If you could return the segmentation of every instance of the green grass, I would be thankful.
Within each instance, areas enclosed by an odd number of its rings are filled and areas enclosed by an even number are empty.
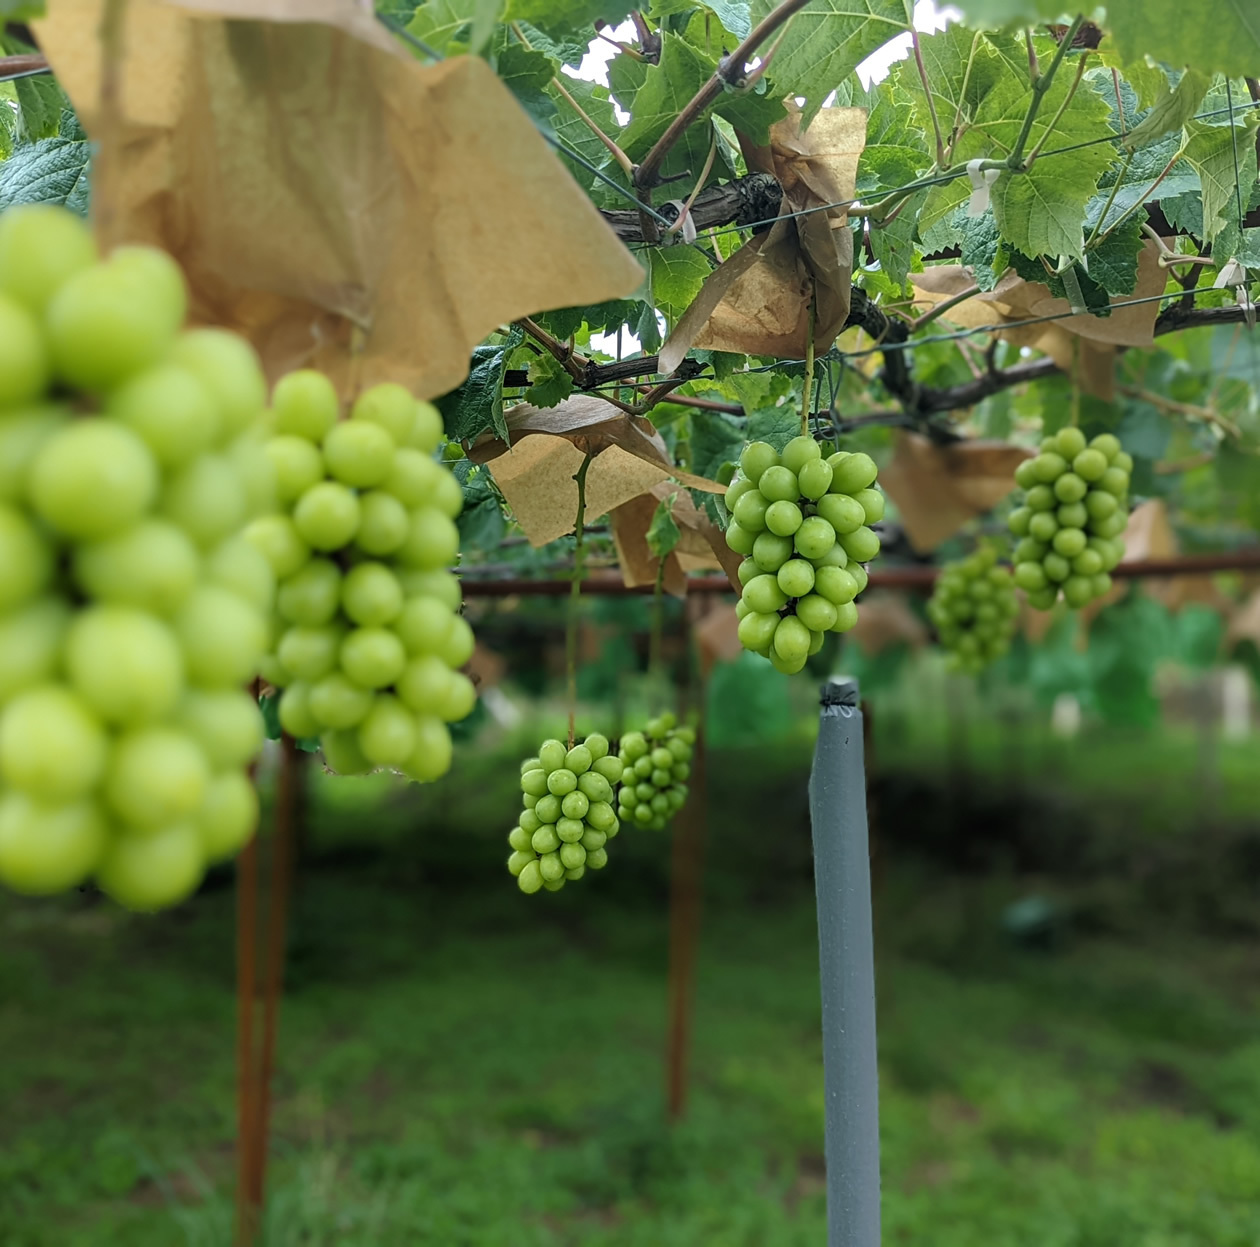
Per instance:
[[[812,906],[804,894],[793,904],[712,908],[706,915],[697,1004],[691,1114],[673,1131],[661,1121],[666,922],[659,904],[626,901],[598,881],[544,900],[415,883],[388,860],[310,869],[300,881],[289,983],[281,1024],[268,1247],[560,1247],[817,1247],[824,1242],[821,1051]],[[884,871],[877,896],[885,1243],[954,1247],[1253,1247],[1260,1238],[1260,1040],[1254,948],[1170,932],[1136,942],[1076,939],[1052,954],[1015,951],[998,934],[1001,908],[1023,890],[1019,881],[950,879],[904,867]],[[0,902],[0,1242],[11,1247],[227,1247],[233,1162],[232,894],[219,889],[158,920],[133,920],[102,904]]]

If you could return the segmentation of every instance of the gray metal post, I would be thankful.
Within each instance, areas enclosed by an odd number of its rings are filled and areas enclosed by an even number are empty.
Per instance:
[[[873,938],[862,718],[857,680],[838,676],[822,688],[820,727],[809,788],[816,884],[825,1076],[825,1136],[829,1233],[827,1247],[877,1247],[880,1242],[880,1187]]]

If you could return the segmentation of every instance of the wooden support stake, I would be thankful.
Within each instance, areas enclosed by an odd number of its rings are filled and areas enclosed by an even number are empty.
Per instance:
[[[237,858],[237,978],[238,1000],[237,1054],[238,1076],[238,1174],[234,1247],[253,1247],[259,1240],[264,1205],[271,1101],[271,1083],[274,1066],[279,1004],[282,992],[302,759],[294,741],[286,735],[282,738],[280,765],[273,811],[268,902],[265,929],[266,976],[263,982],[261,1043],[257,1036],[255,1000],[259,986],[260,926],[258,918],[259,886],[259,850],[256,836]]]
[[[687,802],[675,821],[671,858],[669,965],[669,1017],[666,1058],[668,1115],[671,1121],[679,1121],[685,1113],[688,1095],[690,1045],[694,1002],[695,967],[700,925],[701,894],[707,813],[705,742],[703,729],[697,731]]]

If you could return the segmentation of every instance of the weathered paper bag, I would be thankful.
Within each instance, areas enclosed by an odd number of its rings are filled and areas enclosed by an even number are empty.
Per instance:
[[[424,67],[399,50],[354,0],[194,0],[197,12],[160,0],[127,0],[116,113],[101,110],[102,54],[98,33],[104,0],[52,0],[36,36],[92,136],[106,141],[100,159],[110,170],[105,216],[112,221],[111,239],[155,243],[173,252],[188,274],[194,319],[235,329],[255,342],[271,377],[298,366],[321,367],[348,393],[381,380],[399,381],[423,397],[445,393],[466,377],[472,347],[494,328],[522,314],[630,295],[643,275],[493,71],[475,56]]]
[[[823,109],[802,133],[799,112],[770,127],[771,147],[751,153],[783,186],[781,217],[767,232],[756,236],[715,269],[679,322],[659,355],[659,372],[671,374],[691,348],[799,359],[806,354],[812,299],[816,299],[814,342],[818,353],[827,350],[848,317],[853,244],[845,208],[824,207],[853,198],[858,160],[865,142],[866,114],[862,109]],[[788,215],[814,208],[805,216]]]

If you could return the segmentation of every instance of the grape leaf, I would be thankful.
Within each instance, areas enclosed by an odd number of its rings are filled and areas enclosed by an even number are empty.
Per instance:
[[[1122,78],[1122,90],[1126,87],[1133,92],[1139,109],[1151,108],[1168,88],[1169,80],[1166,70],[1155,63],[1148,63],[1144,56],[1133,61],[1117,53],[1113,47],[1108,47],[1109,40],[1104,40],[1103,45],[1093,54],[1103,67],[1116,71]]]
[[[1174,131],[1178,131],[1194,117],[1211,84],[1211,76],[1194,69],[1189,69],[1182,76],[1175,89],[1170,90],[1165,86],[1163,92],[1140,123],[1126,134],[1122,141],[1123,146],[1131,150],[1151,143]]]
[[[1258,119],[1254,111],[1247,114],[1237,126],[1221,125],[1192,121],[1185,126],[1185,158],[1199,175],[1202,189],[1203,223],[1205,241],[1211,241],[1228,222],[1238,223],[1238,197],[1236,188],[1240,185],[1248,190],[1243,196],[1244,204],[1257,177],[1256,132]]]
[[[782,92],[805,98],[804,120],[807,124],[827,97],[867,57],[892,38],[908,29],[905,0],[818,0],[796,13],[778,35],[779,42],[771,68],[771,77]],[[754,22],[762,21],[776,6],[777,0],[753,0],[750,13]]]
[[[622,109],[629,112],[639,91],[646,83],[651,65],[648,61],[623,54],[617,54],[608,64],[608,81],[610,92],[613,98]]]
[[[1069,292],[1062,276],[1047,272],[1040,259],[1031,258],[1016,250],[1011,250],[1008,254],[1011,268],[1026,280],[1038,282],[1047,287],[1055,297],[1072,301],[1076,292]],[[1074,266],[1074,271],[1085,308],[1095,316],[1105,317],[1110,315],[1110,303],[1106,293],[1077,262]],[[1047,428],[1045,432],[1055,431]]]
[[[1110,295],[1119,296],[1130,294],[1136,289],[1138,258],[1144,246],[1144,239],[1141,229],[1144,214],[1137,213],[1112,231],[1087,253],[1088,277]]]
[[[919,191],[909,197],[896,217],[880,226],[872,226],[869,236],[872,254],[889,278],[900,286],[904,285],[915,258],[914,240],[917,232],[917,212],[926,195],[925,191]]]
[[[770,142],[769,127],[787,116],[783,103],[773,94],[744,91],[726,87],[714,105],[714,113],[730,122],[736,131],[748,137],[756,144],[763,145]]]
[[[646,543],[651,553],[659,560],[663,560],[677,546],[681,536],[681,531],[672,514],[672,504],[676,494],[660,501],[653,515],[645,535]]]
[[[1026,254],[1080,255],[1084,240],[1082,230],[1085,206],[1113,157],[1108,144],[1100,143],[1057,155],[1056,150],[1111,136],[1110,109],[1099,94],[1082,88],[1069,97],[1075,65],[1070,59],[1061,68],[1042,102],[1024,154],[1036,147],[1043,153],[1026,173],[1003,172],[992,189],[992,206],[1004,239]],[[952,134],[955,111],[962,129],[949,154],[953,163],[985,158],[999,159],[1011,154],[1033,99],[1023,45],[1005,37],[988,37],[978,44],[948,31],[920,40],[926,62],[930,56],[937,75],[930,78],[942,128]],[[931,189],[920,214],[919,230],[926,246],[937,246],[957,239],[947,219],[970,196],[967,179],[958,179]],[[898,75],[898,85],[920,103],[919,112],[927,113],[922,89],[908,69]],[[1043,59],[1053,55],[1053,42],[1040,38],[1034,43]]]
[[[699,475],[714,479],[716,471],[723,463],[737,461],[745,442],[743,427],[730,417],[720,413],[699,409],[691,413],[691,433],[692,469]]]
[[[440,53],[480,52],[484,48],[502,15],[503,0],[430,0],[417,8],[406,28],[413,35]]]
[[[558,65],[579,66],[589,50],[587,41],[581,38],[555,37],[522,20],[519,27],[527,42],[534,50],[543,52]],[[502,27],[505,37],[509,36],[508,27]]]
[[[528,50],[518,43],[505,48],[498,57],[496,69],[500,77],[525,111],[541,129],[554,134],[558,107],[556,97],[548,91],[554,77],[552,60],[541,51]]]
[[[1100,177],[1097,193],[1086,204],[1085,225],[1092,230],[1106,208],[1106,218],[1101,227],[1109,228],[1123,215],[1156,194],[1166,207],[1168,198],[1194,192],[1196,199],[1200,181],[1197,174],[1185,161],[1177,161],[1165,176],[1164,172],[1180,150],[1180,134],[1163,139],[1129,154],[1126,162],[1116,163]],[[1113,198],[1110,192],[1114,186],[1117,190]]]
[[[957,6],[971,24],[978,26],[1003,27],[1017,23],[1023,25],[1057,18],[1063,14],[1062,0],[958,0]]]
[[[578,29],[590,29],[598,20],[614,25],[619,24],[635,6],[634,0],[509,0],[507,21],[528,21],[540,29],[559,37],[571,36]]]
[[[915,180],[927,161],[922,148],[897,145],[881,144],[876,146],[865,146],[859,157],[856,188],[859,195],[867,196],[898,189]]]
[[[750,33],[752,26],[749,0],[708,0],[701,5],[700,19],[704,21],[705,14],[711,14],[717,18],[723,30],[737,40],[743,40]],[[697,0],[654,0],[651,6],[651,12],[654,17],[661,17],[692,12],[697,9]]]
[[[992,290],[1001,274],[998,257],[1001,246],[1001,238],[992,212],[988,211],[977,217],[970,217],[963,213],[959,214],[956,224],[960,236],[961,262],[971,269],[977,285],[982,292]],[[1006,262],[1001,261],[1001,270],[1006,269]]]
[[[1203,212],[1201,195],[1198,186],[1180,193],[1160,198],[1160,209],[1173,229],[1186,233],[1198,239],[1203,240]]]
[[[632,160],[642,159],[713,72],[712,65],[690,44],[680,36],[666,33],[662,37],[662,47],[659,63],[648,67],[628,109],[631,114],[631,121],[621,133],[619,144]],[[698,175],[707,155],[711,131],[709,125],[697,125],[689,128],[671,151],[665,162],[665,170],[669,173],[691,168]]]
[[[540,408],[551,408],[568,398],[573,390],[573,379],[560,362],[548,353],[534,358],[529,369],[531,384],[525,395],[526,401]]]
[[[1025,173],[1003,172],[993,187],[992,200],[995,217],[1006,241],[1029,254],[1080,256],[1084,241],[1082,229],[1086,205],[1096,190],[1099,178],[1111,162],[1110,146],[1102,143],[1057,156],[1052,151],[1110,135],[1109,111],[1104,101],[1092,91],[1077,91],[1058,119],[1054,120],[1070,88],[1070,74],[1060,72],[1043,102],[1041,117],[1050,116],[1045,125],[1035,123],[1029,140],[1046,151]],[[1020,86],[1017,94],[1009,87],[992,92],[978,110],[976,130],[986,130],[997,149],[1014,142],[1032,94]]]
[[[1201,71],[1239,77],[1255,73],[1260,63],[1260,7],[1255,0],[1108,0],[1106,26],[1119,53],[1131,61],[1139,61],[1145,56],[1179,67],[1190,65]]]
[[[665,248],[652,248],[647,251],[650,267],[652,296],[656,306],[665,316],[672,327],[696,296],[703,282],[712,270],[709,262],[697,248],[684,244]]]
[[[48,76],[35,76],[17,79],[13,84],[17,98],[19,119],[18,136],[25,141],[35,141],[59,135],[62,116],[69,106],[67,97],[55,78]]]
[[[438,405],[444,419],[447,436],[453,440],[470,441],[490,429],[505,443],[509,440],[503,405],[504,372],[508,357],[524,339],[521,329],[514,327],[504,342],[480,346],[474,349],[469,375],[461,386],[438,400]],[[4,166],[0,166],[1,176]]]
[[[982,100],[1004,74],[1005,69],[990,43],[977,33],[958,25],[951,25],[945,31],[920,39],[920,49],[938,123],[947,142],[956,125],[968,125]],[[896,67],[895,78],[898,89],[913,100],[913,118],[923,136],[932,135],[932,113],[916,67],[910,62],[902,62]]]
[[[60,204],[82,215],[87,215],[90,192],[90,146],[72,113],[67,115],[72,123],[64,135],[21,146],[0,165],[0,211],[24,203],[45,203]]]
[[[1172,423],[1167,416],[1149,403],[1141,400],[1131,399],[1126,401],[1124,414],[1116,431],[1127,452],[1136,458],[1159,460],[1166,453],[1173,429]]]
[[[801,417],[789,404],[784,406],[759,410],[752,413],[748,420],[747,433],[749,441],[759,440],[768,442],[781,452],[787,442],[801,433]]]
[[[564,146],[580,155],[591,165],[624,182],[625,176],[621,169],[612,162],[607,149],[569,102],[562,97],[553,82],[544,88],[555,104],[555,112],[551,119],[551,124],[557,137]],[[578,105],[605,135],[614,135],[619,129],[608,88],[585,80],[572,79],[565,75],[563,86]],[[561,151],[560,156],[570,168],[579,184],[588,190],[596,204],[602,207],[625,207],[627,201],[599,179],[595,179],[587,169],[570,160]]]

